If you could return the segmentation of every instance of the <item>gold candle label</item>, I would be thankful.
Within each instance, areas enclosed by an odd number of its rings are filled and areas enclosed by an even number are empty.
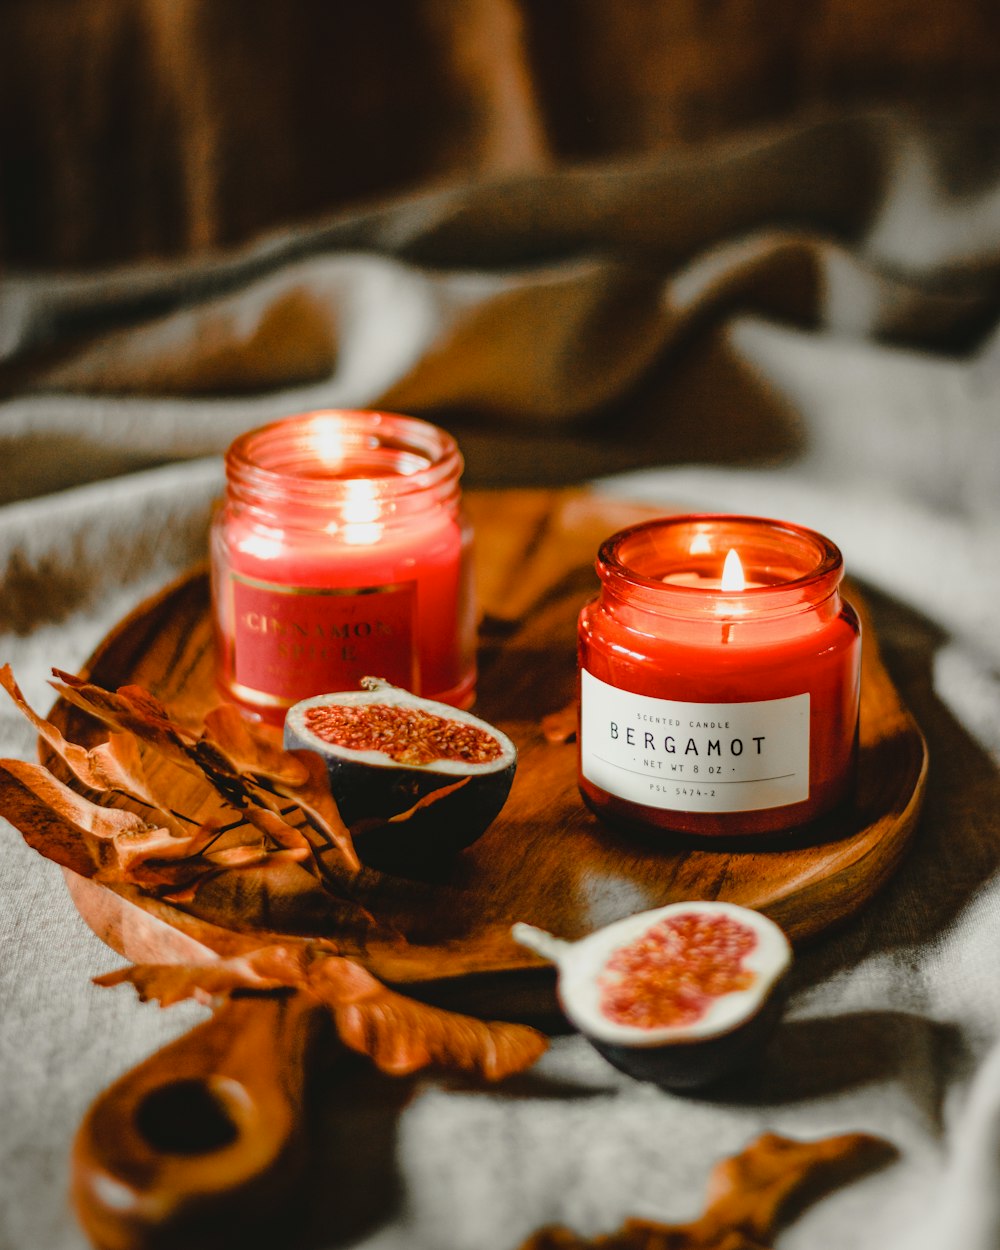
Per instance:
[[[419,687],[414,625],[417,582],[409,581],[380,586],[341,588],[309,588],[285,586],[246,577],[234,572],[230,579],[234,641],[235,694],[258,703],[284,707],[316,694],[357,688],[362,677],[375,676],[410,690]]]

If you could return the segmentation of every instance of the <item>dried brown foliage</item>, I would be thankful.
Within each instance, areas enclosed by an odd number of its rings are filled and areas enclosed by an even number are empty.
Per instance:
[[[357,863],[350,835],[330,794],[324,762],[310,751],[286,752],[248,725],[232,707],[213,709],[199,732],[177,721],[155,697],[135,685],[109,691],[56,670],[55,689],[69,702],[110,727],[108,740],[88,749],[67,740],[57,726],[32,711],[7,666],[0,668],[0,684],[73,776],[69,785],[40,764],[0,760],[0,810],[40,854],[112,888],[126,885],[171,902],[191,902],[206,881],[250,867],[258,869],[293,863],[310,868],[328,892],[344,904]],[[485,1022],[422,1005],[390,990],[358,964],[339,955],[331,942],[293,939],[201,965],[141,965],[98,979],[104,986],[131,981],[143,996],[168,1004],[190,996],[207,1002],[235,991],[292,990],[309,995],[326,1007],[345,1046],[371,1057],[381,1070],[402,1075],[432,1065],[472,1072],[494,1081],[529,1066],[547,1046],[541,1034],[524,1026]],[[184,796],[193,797],[201,820],[175,807]],[[403,820],[442,796],[437,791],[395,819]],[[352,904],[355,918],[371,919],[358,904]],[[85,796],[83,789],[95,792],[100,802]]]
[[[282,750],[252,729],[234,708],[220,707],[207,713],[204,731],[198,736],[172,719],[166,708],[149,693],[136,686],[123,686],[114,693],[55,669],[57,681],[52,684],[65,699],[111,727],[130,733],[181,767],[198,772],[225,802],[238,809],[249,823],[287,849],[309,848],[322,875],[337,880],[345,866],[353,872],[360,868],[349,831],[342,821],[330,791],[322,761],[311,752]],[[289,803],[298,808],[305,821],[296,828],[284,819]]]
[[[192,903],[205,883],[251,867],[278,887],[293,867],[304,870],[364,928],[373,920],[354,899],[354,880],[359,865],[350,835],[331,795],[323,762],[309,751],[287,752],[242,720],[235,708],[221,707],[208,712],[203,729],[193,729],[177,721],[157,698],[135,685],[111,691],[56,670],[55,689],[69,702],[109,727],[108,739],[88,748],[67,740],[60,729],[30,708],[7,665],[0,668],[0,684],[35,729],[51,756],[58,756],[71,774],[68,785],[43,766],[16,760],[0,761],[0,812],[20,830],[26,841],[46,857],[109,886],[132,886],[173,902]],[[232,896],[238,899],[240,889],[234,881]]]
[[[521,1250],[769,1250],[780,1227],[790,1219],[801,1206],[864,1171],[887,1162],[894,1149],[882,1139],[859,1132],[812,1141],[799,1141],[772,1134],[763,1135],[738,1154],[720,1161],[711,1172],[705,1212],[699,1219],[682,1225],[630,1219],[615,1233],[588,1240],[561,1226],[542,1229],[521,1246]]]
[[[548,1045],[543,1035],[526,1026],[480,1020],[419,1003],[391,990],[354,961],[339,956],[329,943],[315,943],[269,945],[247,954],[202,965],[137,965],[96,979],[101,986],[133,983],[143,1000],[155,999],[165,1006],[191,996],[204,1002],[237,990],[294,989],[314,997],[328,1009],[340,1038],[347,1047],[367,1056],[384,1072],[402,1076],[431,1065],[480,1075],[496,1081],[531,1066]]]

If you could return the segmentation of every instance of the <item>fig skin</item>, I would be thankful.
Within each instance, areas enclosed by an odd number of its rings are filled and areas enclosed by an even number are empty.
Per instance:
[[[565,1016],[606,1060],[630,1076],[670,1090],[695,1090],[708,1086],[750,1064],[757,1057],[778,1024],[786,1003],[792,949],[780,928],[758,912],[729,903],[690,901],[639,913],[598,930],[577,942],[564,942],[531,925],[514,925],[514,939],[554,962],[558,969],[557,994]],[[743,997],[724,995],[734,1006],[721,1021],[703,1020],[687,1026],[661,1026],[648,1030],[630,1025],[618,1025],[604,1018],[596,1006],[598,981],[614,951],[630,945],[665,918],[694,913],[723,914],[751,929],[758,938],[758,953],[753,968],[758,977]]]
[[[355,848],[363,864],[389,872],[413,871],[445,859],[475,842],[495,819],[507,800],[516,770],[517,752],[509,738],[480,718],[389,685],[377,679],[364,679],[362,691],[340,692],[304,700],[290,709],[284,728],[285,749],[308,749],[322,756],[326,765],[331,790],[345,822],[352,830]],[[303,716],[309,707],[335,704],[358,706],[382,704],[423,709],[435,715],[483,728],[498,740],[504,753],[494,766],[473,765],[463,768],[461,761],[433,761],[420,765],[408,765],[376,752],[351,751],[327,742],[306,729]],[[467,779],[461,787],[403,820],[392,821],[431,793]]]
[[[624,1046],[588,1038],[592,1045],[608,1062],[635,1079],[655,1084],[665,1089],[680,1091],[702,1089],[751,1065],[760,1055],[782,1016],[787,998],[786,978],[783,978],[762,1003],[756,1013],[726,1033],[709,1038],[649,1046]]]

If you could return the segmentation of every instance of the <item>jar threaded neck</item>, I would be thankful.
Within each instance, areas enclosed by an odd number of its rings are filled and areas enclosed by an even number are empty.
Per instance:
[[[234,441],[225,457],[229,499],[265,518],[291,508],[312,514],[337,513],[357,502],[360,490],[385,513],[417,511],[456,498],[463,462],[455,440],[447,432],[418,418],[383,412],[347,410],[322,410],[289,417],[247,432]]]
[[[843,576],[843,559],[838,547],[818,532],[788,522],[731,514],[698,514],[654,519],[615,533],[602,544],[595,566],[605,591],[631,605],[659,614],[691,619],[716,618],[740,603],[755,617],[782,615],[814,608],[836,593]],[[736,550],[746,573],[746,589],[723,590],[719,584],[727,551]]]

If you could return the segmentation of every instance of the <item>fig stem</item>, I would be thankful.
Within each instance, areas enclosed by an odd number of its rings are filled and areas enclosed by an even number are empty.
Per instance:
[[[511,934],[516,942],[536,952],[558,965],[572,944],[556,937],[547,931],[523,922],[518,922],[512,927]]]
[[[362,689],[369,692],[390,691],[394,689],[391,683],[385,679],[371,676],[366,676],[361,678],[360,685]]]

